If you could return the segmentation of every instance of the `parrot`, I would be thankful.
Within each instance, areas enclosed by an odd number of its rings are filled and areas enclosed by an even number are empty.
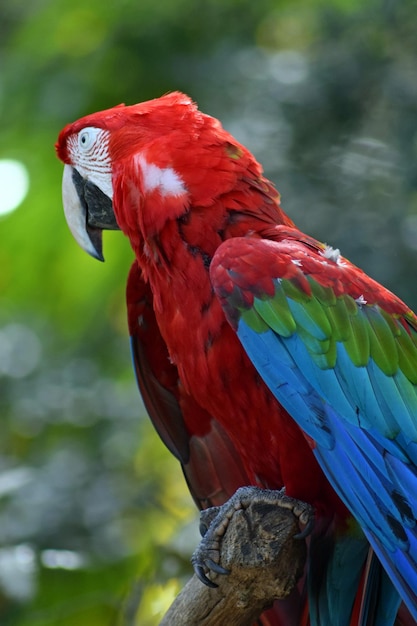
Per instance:
[[[417,317],[405,303],[341,255],[340,251],[303,233],[284,212],[279,193],[251,152],[228,132],[217,119],[200,111],[192,99],[181,92],[172,92],[155,99],[89,114],[63,127],[56,144],[57,155],[64,164],[62,194],[65,217],[75,239],[86,252],[103,262],[102,230],[120,229],[129,240],[134,256],[126,291],[128,323],[136,379],[148,412],[162,440],[179,461],[192,496],[200,509],[227,507],[243,486],[277,493],[309,505],[314,511],[314,521],[309,533],[305,575],[290,596],[262,615],[259,624],[284,626],[384,626],[416,624],[417,616]],[[195,572],[208,585],[211,571],[226,573],[204,552],[218,531],[215,517],[193,559]]]

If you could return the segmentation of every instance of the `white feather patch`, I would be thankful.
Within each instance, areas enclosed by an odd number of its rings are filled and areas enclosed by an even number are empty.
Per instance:
[[[340,259],[340,250],[336,248],[337,249],[335,249],[328,245],[326,245],[324,250],[320,253],[323,257],[331,260],[337,263]]]
[[[144,191],[147,192],[151,192],[158,189],[163,196],[180,196],[186,193],[186,188],[182,179],[174,169],[169,167],[165,168],[161,168],[154,164],[147,161],[142,154],[136,157],[138,164],[142,171]]]
[[[367,300],[364,297],[362,293],[355,301],[360,306],[365,305],[367,304]]]

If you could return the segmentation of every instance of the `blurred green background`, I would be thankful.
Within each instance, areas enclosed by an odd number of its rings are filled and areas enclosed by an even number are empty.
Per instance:
[[[89,258],[75,245],[65,224],[61,204],[62,166],[54,156],[54,143],[61,126],[85,114],[123,102],[131,104],[177,89],[190,93],[203,110],[215,116],[254,152],[281,191],[283,206],[301,228],[333,246],[417,309],[416,277],[417,245],[417,6],[414,0],[309,0],[124,0],[112,3],[53,0],[13,1],[0,5],[0,397],[2,433],[0,447],[0,624],[18,626],[81,625],[155,626],[190,571],[189,556],[197,540],[196,513],[177,466],[154,433],[139,398],[131,368],[125,316],[124,287],[132,256],[128,243],[120,233],[105,233],[105,266]],[[20,193],[25,199],[12,211]]]

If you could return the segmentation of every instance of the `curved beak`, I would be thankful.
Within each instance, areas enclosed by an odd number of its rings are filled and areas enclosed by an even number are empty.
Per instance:
[[[67,164],[64,167],[62,187],[63,206],[66,220],[72,234],[79,245],[89,254],[100,261],[104,261],[102,250],[102,229],[119,229],[113,211],[112,200],[106,195],[93,183],[83,178],[75,168]]]

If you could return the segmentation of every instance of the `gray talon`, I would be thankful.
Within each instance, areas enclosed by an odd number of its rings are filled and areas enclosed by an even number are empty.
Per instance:
[[[214,572],[220,575],[229,575],[231,571],[224,568],[217,563],[215,562],[211,559],[207,559],[206,562],[207,567]]]
[[[216,584],[207,577],[205,573],[204,569],[202,566],[198,566],[194,565],[194,571],[199,580],[204,584],[209,587],[213,588],[217,588],[218,585]]]

